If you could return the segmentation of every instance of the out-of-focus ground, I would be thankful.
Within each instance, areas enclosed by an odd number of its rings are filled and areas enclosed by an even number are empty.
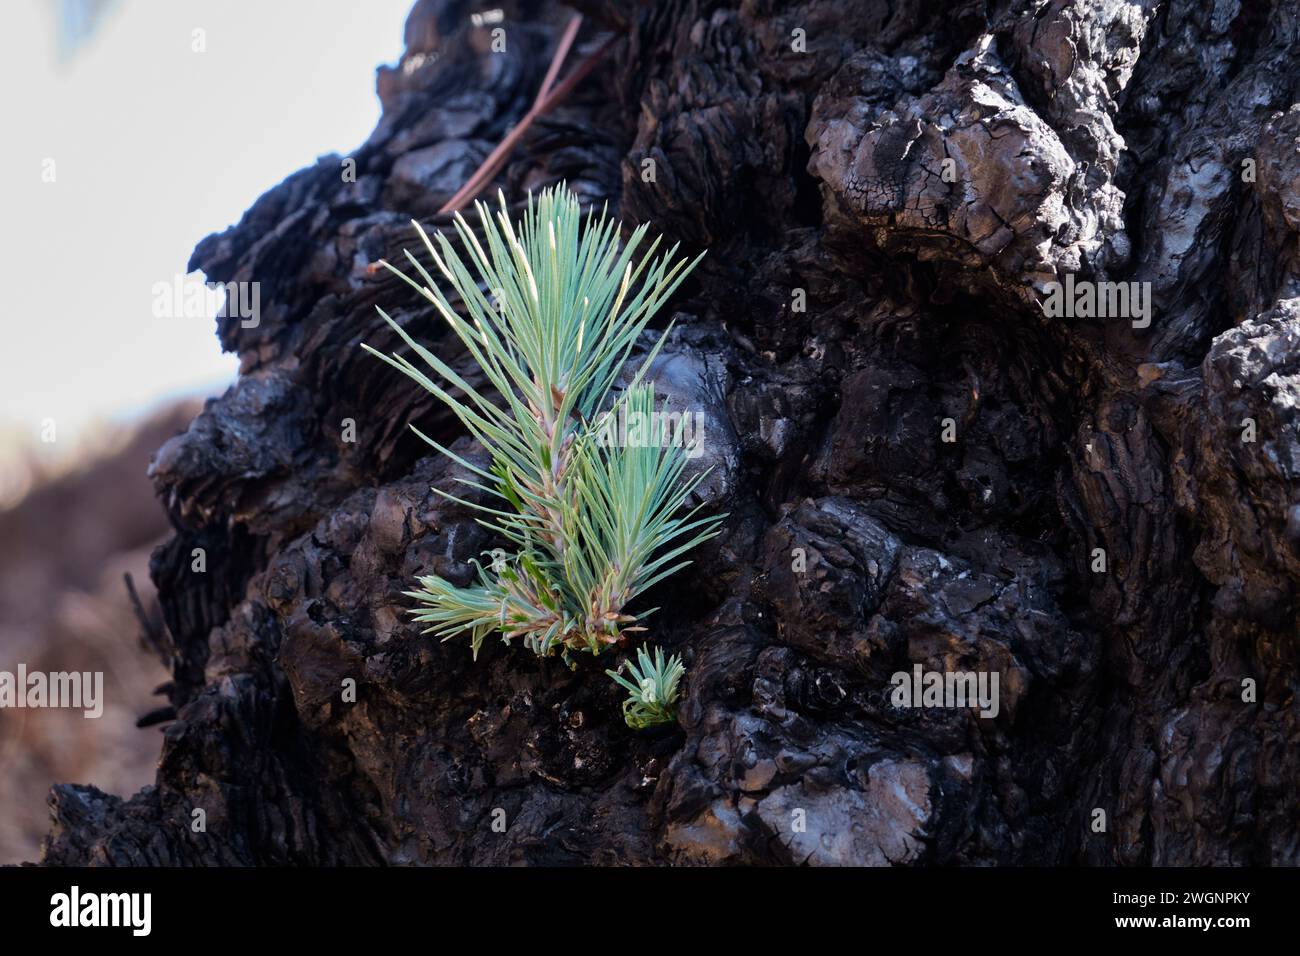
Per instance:
[[[151,550],[167,533],[167,521],[145,473],[151,455],[166,439],[184,428],[200,407],[196,401],[174,404],[135,427],[100,442],[95,456],[75,470],[52,477],[33,474],[27,495],[0,513],[0,670],[14,672],[21,661],[31,671],[103,671],[104,711],[98,719],[86,719],[80,710],[0,709],[0,864],[36,859],[49,823],[44,799],[53,782],[92,783],[109,792],[127,796],[152,782],[161,739],[158,727],[137,729],[137,718],[166,702],[152,692],[170,676],[142,639],[142,628],[128,598],[123,575],[130,572],[147,616],[157,620],[158,611],[147,568]]]
[[[233,378],[238,359],[221,351],[212,314],[192,315],[157,291],[184,277],[191,250],[205,236],[236,222],[262,192],[325,153],[345,155],[368,137],[379,115],[374,68],[400,56],[410,0],[291,0],[264,4],[200,0],[11,0],[0,33],[0,86],[25,93],[6,99],[0,166],[0,205],[8,228],[0,231],[0,261],[5,267],[6,344],[0,350],[0,670],[103,670],[107,709],[99,720],[71,712],[0,709],[0,863],[36,859],[47,824],[45,798],[52,782],[82,782],[124,795],[151,781],[160,743],[159,728],[135,729],[135,718],[166,702],[151,692],[169,676],[141,645],[122,576],[130,571],[147,609],[157,614],[147,570],[149,552],[168,532],[145,473],[151,453],[193,416],[174,404],[182,396],[218,392]],[[88,230],[111,232],[112,240],[74,249],[70,260],[57,252]],[[143,422],[146,410],[167,406],[171,411]]]

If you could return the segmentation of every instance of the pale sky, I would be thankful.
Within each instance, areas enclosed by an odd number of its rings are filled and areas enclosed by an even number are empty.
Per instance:
[[[380,115],[373,71],[398,59],[408,0],[118,0],[96,35],[67,62],[60,62],[55,34],[60,0],[6,0],[0,46],[0,274],[3,285],[0,351],[0,455],[21,441],[54,460],[105,421],[125,421],[176,395],[219,393],[234,376],[236,359],[220,352],[212,318],[154,318],[152,287],[183,272],[196,241],[233,223],[262,192],[323,154],[346,154],[365,140]],[[55,421],[57,442],[41,444],[42,422]],[[205,52],[193,52],[195,29],[204,30]],[[54,182],[41,181],[52,159]]]

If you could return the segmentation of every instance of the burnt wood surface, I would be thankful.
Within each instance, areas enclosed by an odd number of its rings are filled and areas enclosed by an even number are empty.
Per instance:
[[[729,513],[724,532],[650,596],[652,640],[684,655],[689,669],[678,727],[639,735],[624,727],[605,659],[567,668],[491,641],[475,664],[465,643],[420,637],[400,592],[421,572],[467,582],[471,559],[493,543],[467,512],[430,492],[453,474],[405,425],[468,447],[444,408],[358,347],[396,347],[375,305],[464,366],[433,312],[371,263],[417,245],[409,218],[444,227],[436,212],[532,104],[569,10],[506,2],[504,53],[458,0],[416,3],[403,59],[377,79],[384,114],[345,182],[341,156],[326,157],[265,194],[233,228],[203,240],[190,262],[211,280],[261,283],[261,323],[221,320],[220,343],[241,356],[240,381],[156,453],[150,474],[176,531],[151,562],[165,617],[172,707],[156,783],[127,801],[72,783],[54,787],[46,863],[143,864],[419,863],[1300,864],[1297,584],[1300,579],[1300,96],[1300,5],[1294,0],[1054,0],[1006,3],[885,0],[587,3],[576,58],[615,31],[622,37],[594,75],[526,134],[496,183],[510,200],[563,179],[583,198],[709,254],[657,324],[677,318],[655,378],[707,419],[705,507]],[[1000,714],[893,708],[888,678],[915,665],[1001,674]],[[1151,283],[1153,321],[1048,317],[1039,306],[1045,282],[1076,279]]]

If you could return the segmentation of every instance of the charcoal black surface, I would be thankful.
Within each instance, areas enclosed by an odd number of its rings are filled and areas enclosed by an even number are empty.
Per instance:
[[[171,720],[155,785],[125,801],[72,783],[53,788],[46,864],[1300,864],[1299,584],[1300,578],[1300,5],[1294,0],[1093,0],[582,3],[581,56],[613,31],[620,39],[592,77],[526,134],[496,183],[517,211],[526,192],[565,180],[583,199],[709,254],[658,321],[676,320],[661,362],[662,381],[708,414],[705,507],[730,516],[691,566],[647,596],[654,642],[683,655],[689,669],[678,725],[653,734],[628,731],[602,660],[566,666],[491,642],[475,664],[465,643],[421,637],[401,593],[418,573],[468,581],[471,559],[493,543],[468,511],[434,494],[456,475],[406,428],[407,423],[474,455],[445,408],[358,347],[398,347],[374,308],[380,304],[461,369],[470,367],[432,311],[372,262],[418,245],[409,218],[445,228],[436,211],[530,107],[569,11],[505,2],[506,53],[495,53],[463,1],[419,0],[409,18],[405,56],[377,77],[384,115],[344,181],[341,156],[325,157],[261,197],[237,225],[200,243],[190,263],[212,280],[261,282],[261,323],[221,320],[219,340],[242,360],[240,381],[156,453],[150,474],[176,533],[152,560],[167,627]],[[1000,713],[893,708],[888,677],[914,666],[1000,673]],[[1048,317],[1039,306],[1045,286],[1071,273],[1081,280],[1152,283],[1153,322]],[[195,547],[207,550],[206,574],[190,569]]]

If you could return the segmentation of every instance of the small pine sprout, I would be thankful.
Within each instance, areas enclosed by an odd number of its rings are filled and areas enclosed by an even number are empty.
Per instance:
[[[625,609],[637,596],[690,563],[683,555],[717,533],[725,515],[705,516],[684,507],[705,474],[686,477],[686,451],[663,432],[663,418],[654,413],[655,387],[643,380],[663,341],[652,346],[624,389],[615,388],[645,326],[700,260],[675,259],[677,245],[655,258],[661,239],[643,245],[648,226],[640,226],[621,244],[619,223],[590,211],[584,218],[576,196],[563,185],[529,197],[523,222],[512,222],[503,194],[495,216],[480,202],[478,235],[458,213],[453,221],[466,259],[441,232],[432,238],[414,224],[437,270],[463,304],[465,316],[456,310],[425,266],[409,251],[405,255],[420,281],[382,262],[433,305],[483,371],[488,387],[481,391],[412,337],[381,308],[380,313],[432,375],[403,355],[364,348],[415,381],[446,405],[490,455],[490,466],[478,468],[413,427],[418,437],[474,475],[460,482],[487,494],[490,504],[477,504],[436,488],[435,492],[480,512],[480,521],[512,546],[487,565],[477,564],[477,582],[461,588],[433,574],[416,579],[414,618],[444,640],[467,633],[475,658],[487,636],[499,633],[506,644],[518,639],[539,656],[601,653],[625,643],[652,611],[630,614]],[[629,725],[668,713],[683,667],[676,661],[677,677],[656,683],[626,715]],[[602,440],[601,423],[624,414],[654,423],[648,440],[626,448]]]
[[[643,647],[639,647],[637,664],[627,661],[617,671],[609,669],[606,673],[628,692],[628,699],[623,702],[624,719],[628,726],[637,730],[675,721],[679,683],[686,670],[679,655],[674,655],[666,662],[661,648],[655,648],[653,660]],[[632,679],[625,678],[619,673],[625,665]]]

